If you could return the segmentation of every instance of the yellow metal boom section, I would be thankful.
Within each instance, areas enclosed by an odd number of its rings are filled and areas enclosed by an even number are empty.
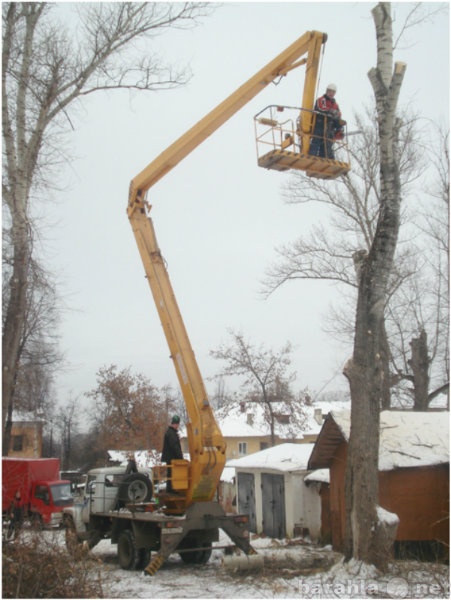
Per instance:
[[[188,484],[181,489],[186,490],[185,503],[187,507],[192,501],[213,499],[225,462],[225,453],[226,447],[223,437],[212,412],[202,378],[186,331],[163,259],[157,243],[152,221],[146,214],[145,205],[138,210],[134,210],[131,219],[133,230],[141,256],[150,288],[152,292],[176,371],[189,417],[188,430],[189,449],[192,463],[188,474]]]
[[[225,462],[226,444],[214,417],[205,388],[172,288],[157,242],[152,222],[147,213],[150,208],[145,199],[147,190],[159,180],[257,94],[276,78],[301,65],[306,64],[306,71],[302,106],[311,110],[314,104],[321,46],[327,39],[326,34],[313,31],[307,32],[244,84],[163,152],[130,182],[128,214],[167,341],[182,391],[188,415],[187,433],[191,460],[186,476],[187,482],[177,488],[183,492],[185,508],[196,501],[207,501],[212,499],[216,491]],[[302,115],[300,136],[305,136],[308,143],[311,124]],[[306,53],[307,58],[299,60]]]
[[[159,180],[221,126],[232,116],[276,78],[285,75],[291,70],[306,63],[306,70],[302,103],[303,108],[313,110],[315,99],[316,85],[322,44],[326,42],[328,36],[322,32],[311,31],[303,35],[240,87],[177,140],[164,151],[130,182],[129,206],[133,205],[137,195],[146,191]],[[311,123],[311,117],[302,117],[302,131],[304,135],[310,131]],[[306,59],[298,62],[299,58],[307,53]]]

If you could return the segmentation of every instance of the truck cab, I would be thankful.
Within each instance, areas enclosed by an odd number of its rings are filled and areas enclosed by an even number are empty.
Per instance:
[[[64,507],[69,507],[73,505],[73,498],[71,492],[70,482],[62,480],[57,482],[49,481],[39,481],[33,482],[30,497],[29,511],[31,519],[39,519],[43,524],[51,526],[59,526],[62,524],[63,512]]]
[[[111,519],[110,511],[119,509],[129,503],[138,504],[151,501],[153,493],[152,474],[150,470],[140,469],[136,472],[130,473],[125,466],[95,468],[88,472],[83,492],[80,499],[75,502],[73,506],[66,507],[63,511],[64,524],[66,528],[66,538],[75,537],[74,542],[87,541],[91,548],[101,539],[110,537]]]

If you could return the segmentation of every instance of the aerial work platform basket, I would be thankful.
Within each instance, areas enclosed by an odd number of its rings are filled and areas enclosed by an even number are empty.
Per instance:
[[[314,129],[315,113],[301,108],[281,106],[268,106],[254,117],[258,161],[258,165],[264,168],[282,171],[292,169],[304,171],[310,177],[325,179],[334,179],[350,171],[349,153],[345,140],[346,136],[344,131],[343,139],[336,140],[321,138],[311,133]],[[310,154],[310,145],[315,138],[321,142],[323,156]]]

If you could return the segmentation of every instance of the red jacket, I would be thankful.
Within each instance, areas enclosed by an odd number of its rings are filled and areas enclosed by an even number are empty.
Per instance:
[[[319,112],[330,113],[334,118],[341,119],[341,112],[337,103],[334,98],[330,98],[325,94],[316,100],[316,101],[314,110]]]

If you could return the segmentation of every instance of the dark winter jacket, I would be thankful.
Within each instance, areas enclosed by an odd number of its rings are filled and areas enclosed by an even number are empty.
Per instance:
[[[317,114],[316,115],[315,130],[314,131],[315,135],[323,135],[325,134],[329,137],[333,137],[333,133],[340,127],[341,112],[337,103],[334,98],[331,98],[325,94],[317,99],[315,105],[314,109]],[[324,117],[328,120],[325,122]]]
[[[165,434],[162,455],[161,459],[164,463],[168,464],[174,459],[182,459],[183,455],[180,441],[178,433],[175,428],[169,426]]]
[[[15,522],[20,523],[23,521],[24,515],[24,507],[21,501],[22,500],[13,499],[9,509],[10,518]]]

